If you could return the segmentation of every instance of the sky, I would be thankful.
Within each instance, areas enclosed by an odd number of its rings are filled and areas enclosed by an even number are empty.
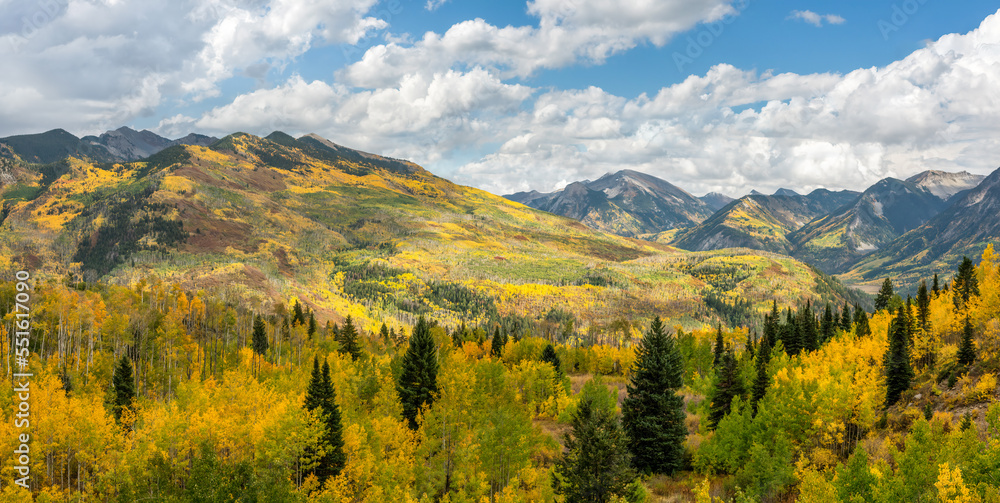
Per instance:
[[[0,136],[41,132],[61,127],[80,137],[126,126],[175,138],[194,132],[220,137],[238,130],[264,136],[277,129],[296,136],[313,132],[345,146],[417,162],[439,176],[499,194],[531,190],[546,192],[626,168],[656,175],[696,195],[712,191],[739,196],[756,189],[767,194],[783,186],[803,193],[818,188],[861,190],[887,176],[903,178],[928,169],[988,174],[1000,164],[1000,16],[996,2],[972,0],[794,0],[533,0],[527,1],[391,0],[0,0]]]

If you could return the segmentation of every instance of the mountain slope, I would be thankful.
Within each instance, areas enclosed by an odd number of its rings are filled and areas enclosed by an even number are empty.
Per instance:
[[[709,208],[713,213],[724,207],[735,199],[727,195],[715,192],[710,192],[703,196],[699,197]]]
[[[823,189],[819,189],[807,195],[763,195],[758,193],[745,196],[731,203],[697,226],[679,232],[673,242],[676,246],[690,250],[708,250],[735,247],[744,247],[788,254],[794,250],[792,243],[787,239],[787,235],[817,217],[828,213],[857,197],[857,193],[850,191],[833,192]]]
[[[794,255],[801,259],[814,264],[829,272],[843,272],[861,257],[878,249],[904,233],[931,219],[947,206],[945,201],[914,181],[904,181],[887,177],[870,187],[851,205],[814,221],[788,235],[788,239],[793,245]],[[928,186],[947,188],[932,183]],[[915,178],[926,182],[931,178]]]
[[[964,171],[953,173],[934,170],[928,170],[906,179],[907,182],[913,183],[917,186],[927,190],[935,196],[942,200],[946,201],[959,193],[976,187],[986,177],[982,175],[974,175]]]
[[[988,243],[1000,239],[1000,190],[1000,168],[986,177],[973,189],[969,190],[949,207],[921,226],[904,234],[863,259],[843,276],[848,280],[859,283],[880,281],[890,275],[895,283],[911,286],[938,271],[953,270],[963,256],[978,257]]]
[[[623,170],[607,174],[595,181],[573,182],[562,190],[547,194],[535,192],[525,192],[503,196],[509,199],[539,209],[579,220],[589,227],[607,232],[630,237],[694,225],[702,221],[713,212],[706,203],[660,178],[630,170]]]
[[[790,257],[739,250],[699,253],[682,252],[660,244],[596,232],[571,219],[547,213],[436,177],[416,164],[349,149],[314,136],[295,138],[278,132],[265,139],[238,132],[208,146],[171,146],[138,163],[95,163],[73,158],[48,166],[23,165],[11,172],[15,180],[3,188],[5,216],[0,232],[0,268],[30,267],[42,276],[130,283],[149,274],[192,290],[217,290],[267,306],[297,298],[331,318],[351,313],[369,331],[387,317],[411,322],[416,314],[428,314],[450,323],[508,317],[539,316],[555,308],[573,312],[586,325],[602,331],[617,319],[646,318],[653,313],[688,324],[718,319],[702,300],[710,291],[724,298],[747,297],[761,310],[773,297],[784,303],[803,298],[843,298],[825,277]]]
[[[166,148],[176,145],[196,145],[207,146],[218,139],[193,133],[176,140],[170,140],[147,130],[136,131],[127,127],[122,127],[115,130],[106,132],[98,136],[89,136],[78,138],[65,130],[57,129],[38,134],[18,135],[0,139],[0,144],[6,145],[10,151],[26,162],[48,164],[60,161],[70,156],[83,157],[100,162],[123,162],[134,161],[148,157]]]

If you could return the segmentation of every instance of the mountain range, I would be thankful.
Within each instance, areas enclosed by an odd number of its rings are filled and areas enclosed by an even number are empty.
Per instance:
[[[786,256],[744,249],[691,252],[657,243],[593,230],[578,221],[539,210],[435,176],[417,164],[351,149],[312,134],[297,138],[276,131],[264,138],[236,132],[206,146],[175,144],[137,161],[105,161],[107,155],[137,155],[144,146],[159,148],[149,135],[108,135],[109,150],[100,140],[74,141],[72,135],[54,133],[0,142],[3,158],[0,269],[29,268],[39,276],[71,281],[135,283],[141,278],[172,283],[190,291],[214,291],[264,307],[297,299],[330,320],[352,314],[365,329],[374,330],[384,319],[395,318],[411,325],[418,313],[456,324],[500,317],[514,323],[523,316],[571,313],[588,326],[606,327],[624,318],[644,318],[654,312],[679,324],[700,326],[738,311],[706,298],[747,299],[755,309],[764,309],[773,298],[786,305],[802,298],[866,303],[864,298],[811,266]],[[601,179],[584,188],[617,205],[649,205],[649,221],[667,221],[669,206],[651,202],[654,196],[696,205],[688,221],[710,213],[702,202],[681,191],[655,184],[639,173]],[[39,161],[60,150],[69,156],[43,165]]]
[[[62,129],[55,129],[43,133],[11,136],[0,139],[0,144],[5,145],[21,159],[27,162],[45,164],[56,162],[71,156],[84,157],[98,161],[111,162],[134,161],[148,157],[166,148],[176,145],[196,145],[205,146],[215,142],[217,138],[192,133],[174,140],[167,139],[148,130],[136,131],[126,126],[95,136],[87,136],[79,138]]]
[[[850,274],[853,280],[874,281],[874,277],[901,270],[881,270],[874,258],[883,256],[881,249],[913,251],[915,246],[907,243],[916,235],[906,235],[941,215],[950,216],[952,208],[986,178],[963,171],[955,173],[929,170],[906,179],[884,178],[862,192],[818,189],[804,196],[784,187],[769,195],[754,190],[748,195],[735,200],[717,192],[700,197],[700,204],[676,197],[660,204],[670,204],[672,215],[689,215],[686,219],[674,218],[665,225],[624,204],[612,204],[608,195],[624,191],[608,180],[624,185],[625,181],[638,178],[635,172],[628,171],[602,176],[604,194],[598,194],[594,182],[577,182],[553,194],[523,193],[505,196],[533,207],[575,218],[592,228],[664,242],[686,250],[700,251],[742,247],[790,255],[815,265],[830,274],[846,274],[856,266],[865,268],[863,274]],[[969,222],[968,235],[978,237],[979,241],[968,241],[948,232],[947,244],[937,244],[937,250],[952,249],[942,260],[949,264],[961,259],[958,248],[974,256],[985,240],[1000,237],[1000,233],[991,231],[989,222]],[[646,185],[667,186],[687,194],[665,181],[645,174]],[[699,220],[705,207],[712,211],[711,215]],[[656,202],[644,201],[644,207],[656,207]],[[937,220],[937,227],[948,227],[946,221]],[[656,192],[648,191],[647,198],[655,200]],[[895,262],[911,263],[897,256]],[[970,244],[959,247],[958,241]]]

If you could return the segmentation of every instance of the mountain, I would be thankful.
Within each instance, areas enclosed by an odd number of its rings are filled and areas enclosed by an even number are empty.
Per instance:
[[[829,272],[843,272],[861,257],[878,249],[904,233],[917,227],[934,217],[947,206],[947,202],[916,182],[886,178],[869,187],[853,204],[816,220],[790,234],[787,238],[794,244],[794,255]]]
[[[44,133],[13,136],[0,139],[0,144],[6,145],[9,150],[25,161],[43,164],[55,163],[69,156],[86,157],[95,161],[108,162],[134,161],[148,157],[168,147],[176,145],[197,145],[206,146],[219,139],[193,133],[176,140],[170,140],[147,130],[136,131],[126,126],[115,130],[106,132],[98,136],[86,136],[81,139],[62,129],[56,129]]]
[[[27,267],[42,276],[76,282],[101,280],[130,284],[142,278],[176,284],[189,291],[206,290],[271,309],[293,297],[315,310],[319,318],[338,319],[350,312],[365,330],[373,330],[390,317],[411,325],[416,315],[427,314],[446,324],[537,318],[555,309],[570,312],[599,332],[620,319],[650,318],[652,312],[690,327],[715,322],[724,309],[704,301],[708,294],[751,299],[760,310],[773,298],[784,304],[807,298],[841,301],[852,295],[834,280],[790,257],[744,250],[690,253],[657,243],[598,232],[572,219],[548,213],[437,177],[414,163],[351,149],[310,134],[296,138],[277,131],[265,138],[237,132],[207,146],[176,144],[140,161],[107,163],[73,157],[43,166],[14,160],[2,181],[2,224],[0,228],[0,269]],[[620,181],[603,180],[604,187],[640,190]],[[609,194],[583,187],[585,194],[607,198]],[[658,189],[648,187],[630,197],[634,200]]]
[[[695,225],[711,215],[712,210],[706,203],[681,189],[657,177],[630,170],[623,170],[618,172],[606,174],[597,180],[571,183],[561,190],[552,193],[524,192],[503,196],[509,199],[539,209],[579,220],[589,227],[603,231],[631,237]]]
[[[725,206],[735,199],[727,195],[715,192],[710,192],[703,196],[699,197],[709,208],[713,212],[717,211]]]
[[[794,245],[786,238],[789,233],[805,225],[813,219],[828,213],[856,198],[859,193],[851,191],[834,192],[824,189],[818,189],[807,195],[765,195],[758,193],[745,196],[729,204],[695,227],[678,232],[672,244],[687,250],[707,250],[737,247],[756,249],[788,254],[794,250]]]
[[[964,171],[952,173],[934,170],[928,170],[906,179],[906,181],[912,183],[930,192],[937,197],[945,201],[947,201],[962,192],[976,187],[986,177],[982,175],[974,175]]]
[[[954,270],[964,256],[975,259],[981,255],[987,244],[1000,239],[1000,186],[1000,168],[986,177],[974,188],[967,190],[946,209],[922,225],[902,235],[864,258],[843,276],[850,281],[861,283],[879,282],[886,276],[892,277],[894,282],[904,285],[914,286],[921,279],[928,279],[936,272]]]
[[[793,190],[785,188],[780,188],[773,194],[776,196],[798,196],[801,194],[799,194]]]

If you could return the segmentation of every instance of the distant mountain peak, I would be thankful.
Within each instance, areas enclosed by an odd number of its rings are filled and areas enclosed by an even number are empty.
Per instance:
[[[928,170],[907,178],[906,181],[914,184],[928,191],[937,197],[943,200],[947,200],[959,193],[973,188],[983,181],[985,176],[972,174],[967,171],[953,172],[948,172],[937,170]]]
[[[800,194],[793,190],[785,188],[780,188],[773,194],[776,196],[799,196]]]

